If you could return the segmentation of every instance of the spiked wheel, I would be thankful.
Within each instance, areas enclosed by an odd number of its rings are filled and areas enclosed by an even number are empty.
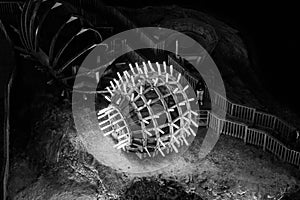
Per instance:
[[[194,120],[197,115],[191,108],[190,104],[195,98],[188,98],[187,91],[190,85],[182,85],[181,81],[181,74],[174,70],[172,65],[168,67],[164,61],[162,66],[158,63],[152,64],[149,60],[147,65],[144,61],[142,65],[135,63],[135,68],[129,63],[130,70],[123,71],[123,75],[117,72],[118,78],[110,82],[110,86],[106,88],[110,95],[104,97],[111,103],[106,107],[98,112],[99,125],[104,135],[113,137],[118,143],[113,147],[129,152],[135,152],[140,158],[148,156],[153,157],[159,153],[163,156],[173,151],[179,152],[178,147],[189,144],[186,138],[192,135],[195,136],[196,134],[193,128],[198,127],[198,123]]]

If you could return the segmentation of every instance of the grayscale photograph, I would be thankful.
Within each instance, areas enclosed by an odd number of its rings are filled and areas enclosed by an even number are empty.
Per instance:
[[[12,0],[0,2],[0,83],[1,199],[6,200],[300,200],[300,129],[299,82],[299,46],[297,4],[289,1],[282,2],[194,0],[181,1],[161,0],[127,1],[113,0]]]

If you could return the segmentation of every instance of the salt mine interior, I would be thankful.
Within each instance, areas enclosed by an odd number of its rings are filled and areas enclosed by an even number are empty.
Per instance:
[[[298,97],[297,49],[295,27],[297,23],[293,4],[289,3],[283,4],[263,5],[258,1],[235,2],[199,1],[134,1],[82,0],[19,0],[0,2],[0,82],[1,92],[0,105],[2,166],[1,170],[2,190],[1,199],[10,200],[104,200],[108,199],[133,200],[193,200],[300,200],[300,111]]]

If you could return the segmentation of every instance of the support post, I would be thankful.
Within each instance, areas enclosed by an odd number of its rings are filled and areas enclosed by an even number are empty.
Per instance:
[[[245,145],[247,142],[248,128],[248,126],[245,126],[245,127],[244,140],[243,138]]]
[[[218,124],[217,131],[220,136],[221,132],[221,128],[220,123],[221,125],[221,119],[220,119],[216,117],[216,118],[218,121],[217,126]]]
[[[266,147],[267,134],[265,132],[264,134],[264,140],[263,147],[263,151],[265,151]]]
[[[275,131],[276,126],[277,118],[276,116],[272,116],[274,117],[272,127]]]
[[[284,152],[282,160],[284,161],[282,162],[286,162],[286,159],[287,149],[288,148],[284,147],[285,152]]]
[[[231,106],[230,115],[233,116],[233,111],[235,104],[234,103],[230,103]]]
[[[254,107],[252,114],[252,121],[251,119],[252,124],[253,126],[255,122],[255,118],[256,110]]]

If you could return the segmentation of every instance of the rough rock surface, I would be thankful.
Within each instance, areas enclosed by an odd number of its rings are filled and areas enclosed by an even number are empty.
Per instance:
[[[242,199],[255,199],[261,197],[280,195],[281,190],[296,191],[299,184],[299,173],[297,169],[281,162],[276,158],[256,147],[245,145],[239,140],[229,137],[221,136],[217,144],[211,153],[203,159],[200,150],[202,139],[200,135],[197,136],[188,151],[173,166],[161,173],[144,177],[135,177],[130,174],[118,172],[100,163],[91,155],[86,152],[81,142],[80,134],[75,131],[72,121],[70,106],[68,102],[63,103],[53,97],[49,97],[34,108],[38,113],[34,129],[36,136],[30,143],[30,147],[24,152],[22,156],[14,160],[12,165],[9,192],[12,199],[148,199]]]

